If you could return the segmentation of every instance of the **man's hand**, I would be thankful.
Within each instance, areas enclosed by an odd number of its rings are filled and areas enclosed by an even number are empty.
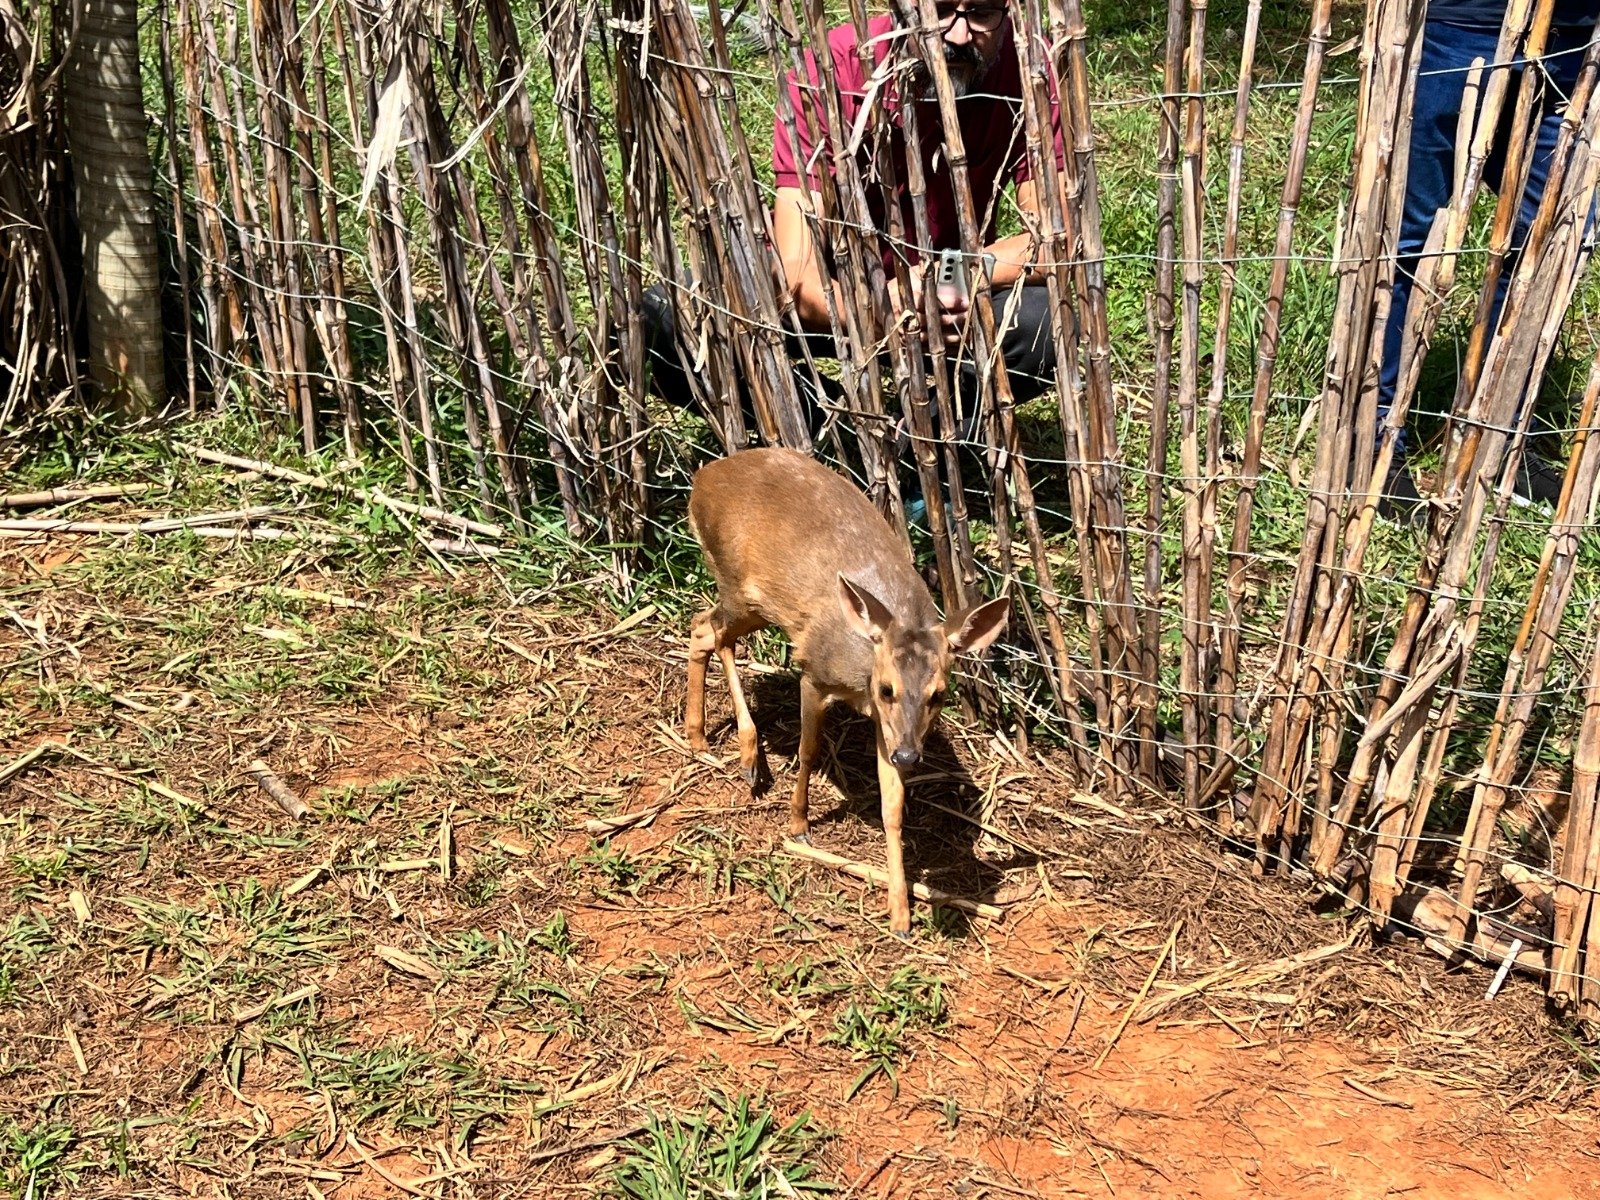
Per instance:
[[[959,344],[964,333],[970,305],[966,297],[949,297],[942,299],[936,297],[940,312],[940,328],[946,348],[953,348]],[[903,297],[900,292],[897,279],[891,279],[888,285],[894,321],[899,322],[908,308],[920,314],[923,282],[928,260],[921,260],[909,267],[910,297]]]

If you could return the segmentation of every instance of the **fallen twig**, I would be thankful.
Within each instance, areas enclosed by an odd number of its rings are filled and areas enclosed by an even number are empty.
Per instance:
[[[330,545],[350,540],[364,540],[352,535],[340,535],[318,530],[288,529],[273,526],[240,528],[211,525],[169,525],[165,528],[152,528],[146,523],[78,521],[52,521],[20,518],[0,521],[0,538],[36,538],[49,534],[91,534],[114,535],[170,533],[184,529],[197,536],[242,541],[270,541],[295,539]]]
[[[44,532],[132,532],[157,533],[236,521],[250,521],[278,514],[283,510],[277,506],[254,506],[240,509],[194,514],[182,517],[149,518],[138,522],[106,522],[45,518],[10,518],[0,522],[0,528]]]
[[[1408,1109],[1413,1107],[1411,1102],[1397,1097],[1391,1096],[1367,1085],[1352,1077],[1344,1077],[1343,1082],[1354,1090],[1381,1104]]]
[[[529,1161],[544,1161],[586,1151],[599,1149],[627,1139],[645,1131],[649,1126],[642,1122],[630,1126],[620,1127],[605,1134],[589,1139],[566,1143],[560,1146],[542,1150],[536,1150],[524,1156]]]
[[[1178,934],[1182,925],[1181,918],[1173,927],[1160,951],[1149,975],[1135,998],[1125,1009],[1116,1029],[1090,1069],[1097,1071],[1114,1048],[1128,1025],[1132,1016],[1147,996],[1168,954],[1172,952]]]
[[[264,762],[258,759],[253,761],[247,766],[246,770],[287,815],[297,820],[303,818],[309,811],[308,806],[272,772]]]
[[[637,826],[646,828],[665,809],[666,805],[656,805],[648,808],[607,818],[591,818],[582,822],[580,827],[585,832],[594,836],[601,836]]]
[[[823,864],[866,881],[878,887],[886,888],[888,880],[887,871],[824,851],[786,838],[782,844],[783,850],[792,856]],[[1004,919],[1004,909],[994,905],[955,896],[919,882],[909,884],[910,893],[927,902],[956,909],[994,921]]]
[[[507,552],[501,547],[483,545],[472,540],[436,537],[420,538],[426,548],[437,553],[455,555],[461,557],[493,557],[502,555]]]
[[[876,1164],[865,1169],[847,1189],[843,1195],[842,1200],[847,1200],[872,1182],[889,1165],[899,1150],[890,1150],[881,1156]]]
[[[271,1011],[298,1003],[317,995],[320,989],[317,984],[309,984],[300,988],[244,1009],[238,1009],[233,1012],[233,1021],[237,1024],[243,1024],[256,1019]]]
[[[47,753],[64,750],[65,746],[53,741],[45,741],[0,768],[0,782],[3,782],[24,770],[32,763]]]
[[[75,1060],[80,1077],[88,1075],[89,1070],[83,1050],[75,1029],[72,1023],[68,1021],[63,1024],[64,1035]]]
[[[431,870],[440,866],[440,860],[434,857],[388,860],[379,862],[376,867],[379,872],[388,873],[404,873],[425,870]]]
[[[437,967],[402,949],[381,944],[373,946],[373,953],[396,970],[437,983],[443,980],[443,972]]]
[[[1170,993],[1146,1003],[1136,1019],[1142,1024],[1151,1020],[1185,998],[1199,994],[1225,982],[1236,988],[1254,987],[1347,950],[1353,944],[1359,929],[1354,927],[1344,940],[1258,965],[1232,964],[1191,982],[1176,986]]]
[[[547,649],[555,647],[588,643],[613,639],[639,626],[656,614],[658,610],[656,604],[647,605],[605,630],[539,641],[532,644],[540,649]],[[520,652],[522,647],[512,647]]]
[[[346,1129],[346,1139],[349,1146],[368,1166],[388,1183],[411,1195],[422,1197],[426,1200],[438,1200],[435,1194],[423,1190],[411,1182],[400,1178],[381,1165],[357,1140],[352,1132]]]
[[[437,524],[442,524],[487,537],[499,539],[506,535],[503,526],[476,521],[429,506],[421,505],[391,497],[378,489],[346,485],[338,481],[311,475],[272,464],[215,451],[178,441],[174,446],[201,460],[246,470],[324,490],[348,493],[394,511],[420,517]]]
[[[0,495],[0,508],[23,509],[77,501],[118,498],[141,494],[152,489],[157,485],[150,483],[132,483],[120,485],[98,485],[79,488],[60,488]]]

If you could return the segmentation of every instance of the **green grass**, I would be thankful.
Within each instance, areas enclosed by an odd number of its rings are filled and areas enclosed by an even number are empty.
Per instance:
[[[433,1130],[449,1119],[464,1137],[485,1116],[499,1115],[514,1098],[541,1091],[537,1085],[496,1076],[488,1067],[465,1054],[427,1051],[407,1043],[394,1042],[342,1051],[317,1045],[300,1051],[307,1088],[325,1091],[347,1118],[361,1127],[373,1126],[398,1131]]]
[[[851,1001],[838,1015],[827,1040],[848,1049],[855,1057],[867,1060],[865,1066],[847,1093],[853,1096],[876,1075],[883,1074],[898,1094],[897,1066],[907,1052],[905,1036],[911,1030],[938,1031],[949,1021],[943,982],[910,965],[896,970],[881,989],[876,987],[871,1001]]]
[[[46,1200],[50,1197],[71,1195],[71,1186],[76,1184],[81,1168],[70,1156],[79,1141],[72,1126],[52,1121],[40,1121],[27,1127],[7,1119],[0,1127],[0,1167],[11,1195]]]
[[[606,1194],[619,1200],[767,1200],[771,1197],[821,1194],[837,1190],[836,1185],[820,1180],[808,1159],[820,1136],[805,1112],[786,1125],[747,1094],[732,1101],[720,1096],[704,1111],[687,1115],[651,1115],[646,1128],[612,1174]]]

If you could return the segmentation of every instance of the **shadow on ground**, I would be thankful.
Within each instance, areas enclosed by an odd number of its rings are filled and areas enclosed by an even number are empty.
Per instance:
[[[927,738],[923,760],[908,777],[904,848],[908,880],[981,902],[994,902],[1008,873],[1034,866],[1037,857],[1017,850],[1000,859],[980,852],[981,829],[974,823],[982,793],[943,730],[936,725]],[[882,840],[873,727],[870,720],[835,704],[829,708],[824,726],[822,755],[813,780],[810,810],[813,843],[834,853],[851,853],[840,836],[850,816],[859,817]],[[786,800],[793,783],[793,763],[798,753],[800,722],[798,691],[795,678],[786,675],[762,675],[745,684],[751,711],[761,735],[763,757],[756,792]],[[969,919],[957,909],[940,909],[940,919],[951,932],[965,931]],[[714,739],[731,734],[731,721],[707,733]],[[881,845],[863,856],[867,861],[882,862]],[[820,777],[832,785],[832,790],[817,786]]]

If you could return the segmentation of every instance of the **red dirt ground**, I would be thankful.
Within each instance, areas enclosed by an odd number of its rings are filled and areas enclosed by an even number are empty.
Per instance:
[[[598,1193],[624,1147],[606,1140],[651,1112],[700,1109],[708,1092],[756,1092],[785,1120],[807,1109],[829,1136],[814,1152],[819,1174],[862,1198],[1026,1196],[1600,1198],[1600,1130],[1582,1061],[1556,1038],[1531,983],[1515,979],[1490,1003],[1483,971],[1454,972],[1408,943],[1354,947],[1255,984],[1214,988],[1121,1029],[1129,1005],[1229,964],[1258,965],[1341,940],[1350,926],[1314,915],[1309,894],[1258,880],[1151,809],[1119,815],[1078,796],[1038,762],[958,739],[947,767],[970,780],[965,791],[930,780],[912,788],[907,860],[950,891],[1001,897],[1005,920],[918,930],[910,947],[886,936],[882,893],[778,849],[797,724],[793,680],[781,673],[750,677],[774,786],[754,801],[731,763],[694,757],[677,736],[683,684],[681,630],[648,622],[614,640],[598,636],[612,621],[522,610],[406,617],[407,590],[385,583],[365,592],[380,627],[401,627],[460,660],[447,679],[405,655],[359,700],[332,702],[296,681],[270,699],[240,702],[190,679],[195,704],[159,717],[70,696],[58,706],[19,686],[0,765],[69,730],[90,760],[46,756],[0,786],[15,821],[0,828],[7,856],[82,837],[83,803],[110,803],[123,792],[93,762],[151,776],[210,805],[234,840],[212,841],[197,826],[151,836],[144,861],[57,880],[13,885],[0,922],[35,913],[69,930],[68,890],[81,889],[95,918],[38,968],[48,987],[0,1013],[0,1067],[12,1083],[0,1114],[24,1128],[47,1115],[86,1131],[121,1113],[160,1117],[135,1137],[142,1175],[92,1174],[76,1195],[400,1196],[348,1139],[419,1196],[516,1197]],[[119,898],[134,894],[203,907],[216,884],[283,886],[325,863],[335,867],[293,897],[292,910],[347,921],[350,935],[327,960],[230,993],[221,964],[247,955],[214,943],[215,972],[172,998],[159,988],[185,968],[169,948],[138,951]],[[285,1044],[334,1036],[346,1050],[397,1043],[461,1054],[531,1088],[457,1143],[451,1121],[409,1130],[361,1120],[355,1100],[308,1086]],[[423,978],[375,958],[376,944],[422,954],[455,932],[534,930],[565,913],[577,952],[545,974],[584,1000],[581,1030],[508,1017],[471,972]],[[56,654],[53,672],[117,689],[154,688],[148,666],[179,653],[132,599],[119,606],[65,583],[51,593],[52,638],[74,628],[78,658]],[[906,962],[945,982],[950,1025],[909,1034],[894,1086],[881,1074],[849,1096],[864,1064],[825,1039],[848,989],[870,991]],[[883,861],[860,724],[833,718],[827,735],[836,752],[813,794],[816,845],[869,862]],[[656,820],[610,837],[611,848],[660,876],[631,894],[599,876],[581,820],[660,804]],[[303,984],[320,989],[308,1023],[257,1038],[262,1018],[229,1021],[230,1010]],[[307,606],[293,627],[311,651],[271,644],[309,678],[350,614]],[[237,767],[259,753],[313,808],[299,825],[274,808]],[[429,853],[442,819],[454,832],[454,880],[371,864]],[[971,810],[980,796],[1007,837],[1041,849],[1037,862],[916,800]],[[845,992],[799,996],[771,986],[771,969],[812,960]],[[0,632],[0,662],[26,663],[33,647],[13,622]],[[725,692],[712,673],[715,750],[729,753]],[[235,1078],[219,1067],[231,1045],[250,1047]],[[35,590],[7,601],[25,616],[43,602]],[[63,1024],[78,1036],[88,1071],[79,1072]],[[144,725],[171,734],[154,755]],[[12,583],[38,578],[11,561]],[[361,589],[328,576],[324,590]]]

